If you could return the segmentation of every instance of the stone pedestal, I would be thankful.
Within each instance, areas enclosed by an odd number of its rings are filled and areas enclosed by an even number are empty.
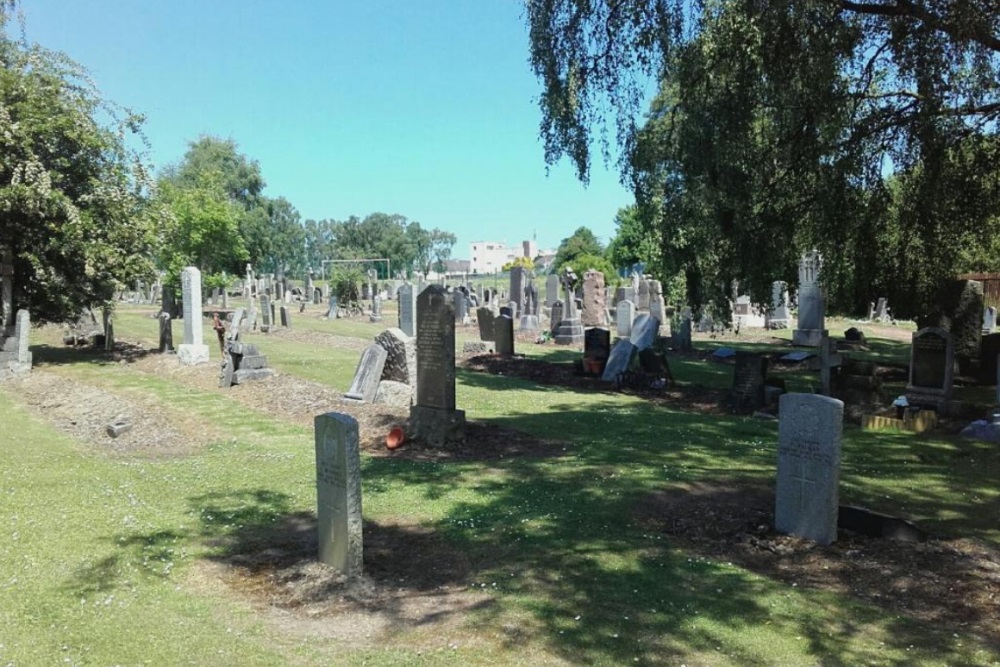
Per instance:
[[[466,418],[464,410],[438,408],[415,405],[410,408],[410,430],[414,438],[421,439],[434,446],[441,446],[448,442],[464,439]]]
[[[192,365],[209,362],[209,349],[208,345],[202,344],[181,344],[177,349],[178,360],[182,363],[188,365]]]
[[[581,321],[578,317],[571,319],[565,319],[561,320],[555,332],[554,340],[556,344],[581,344],[584,340],[584,329]]]

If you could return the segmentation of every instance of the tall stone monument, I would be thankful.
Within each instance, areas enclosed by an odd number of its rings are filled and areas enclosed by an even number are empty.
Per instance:
[[[317,504],[319,560],[351,579],[361,576],[363,564],[362,503],[358,422],[348,415],[331,412],[314,417],[317,484]]]
[[[421,292],[417,299],[416,325],[417,375],[416,401],[410,410],[410,428],[414,436],[434,445],[440,445],[451,440],[459,440],[464,436],[465,424],[465,412],[456,409],[455,386],[455,327],[454,304],[446,290],[439,285],[431,285]]]
[[[208,362],[209,358],[209,348],[203,341],[202,296],[201,273],[197,267],[190,266],[183,269],[181,275],[183,306],[183,322],[184,326],[183,341],[177,350],[178,358],[181,363],[191,365]]]
[[[583,280],[583,309],[581,320],[583,327],[607,327],[607,311],[605,297],[605,278],[602,272],[592,269],[585,272]]]
[[[511,269],[510,278],[510,296],[512,301],[516,302],[517,306],[516,312],[512,313],[512,318],[519,318],[524,312],[524,290],[527,285],[528,279],[528,273],[526,268],[521,266],[516,266]]]
[[[398,321],[399,327],[408,337],[414,337],[416,332],[416,313],[417,295],[416,288],[411,284],[407,283],[400,287],[398,293]]]
[[[824,326],[825,310],[825,300],[822,289],[821,280],[822,259],[819,253],[814,250],[806,253],[801,259],[799,266],[798,315],[798,327],[793,332],[793,344],[798,346],[817,347],[824,336],[829,335]]]
[[[787,284],[783,281],[774,281],[772,284],[772,301],[771,306],[766,315],[766,327],[769,329],[784,329],[788,328],[790,320],[789,299]]]
[[[843,414],[843,402],[821,395],[792,393],[781,395],[779,407],[779,433],[775,520],[775,528],[779,531],[796,535],[827,545],[836,540],[839,502],[839,479]]]
[[[554,341],[558,344],[582,344],[584,340],[584,330],[576,308],[573,288],[577,278],[576,274],[568,266],[562,275],[561,280],[566,294],[558,326],[555,330]],[[554,313],[552,321],[556,321]]]

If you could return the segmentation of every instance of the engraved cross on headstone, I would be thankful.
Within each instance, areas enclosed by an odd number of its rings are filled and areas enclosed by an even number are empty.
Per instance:
[[[816,485],[816,480],[807,476],[806,473],[806,464],[805,460],[800,458],[799,461],[800,471],[798,476],[793,476],[792,480],[799,483],[800,489],[800,510],[804,512],[806,501],[806,484]]]

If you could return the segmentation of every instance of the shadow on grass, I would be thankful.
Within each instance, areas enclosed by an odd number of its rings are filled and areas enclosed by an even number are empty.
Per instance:
[[[132,363],[140,360],[152,354],[159,354],[157,348],[149,348],[133,343],[122,341],[117,341],[113,351],[106,351],[101,348],[91,347],[54,346],[45,344],[31,346],[34,363],[39,365],[66,366],[84,363],[96,365],[109,365],[121,362]]]

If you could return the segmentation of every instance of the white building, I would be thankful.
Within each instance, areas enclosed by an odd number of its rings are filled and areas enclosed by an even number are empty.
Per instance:
[[[485,241],[478,241],[470,243],[470,274],[490,274],[500,271],[504,265],[521,255],[523,249],[515,247],[508,247],[505,242]]]

